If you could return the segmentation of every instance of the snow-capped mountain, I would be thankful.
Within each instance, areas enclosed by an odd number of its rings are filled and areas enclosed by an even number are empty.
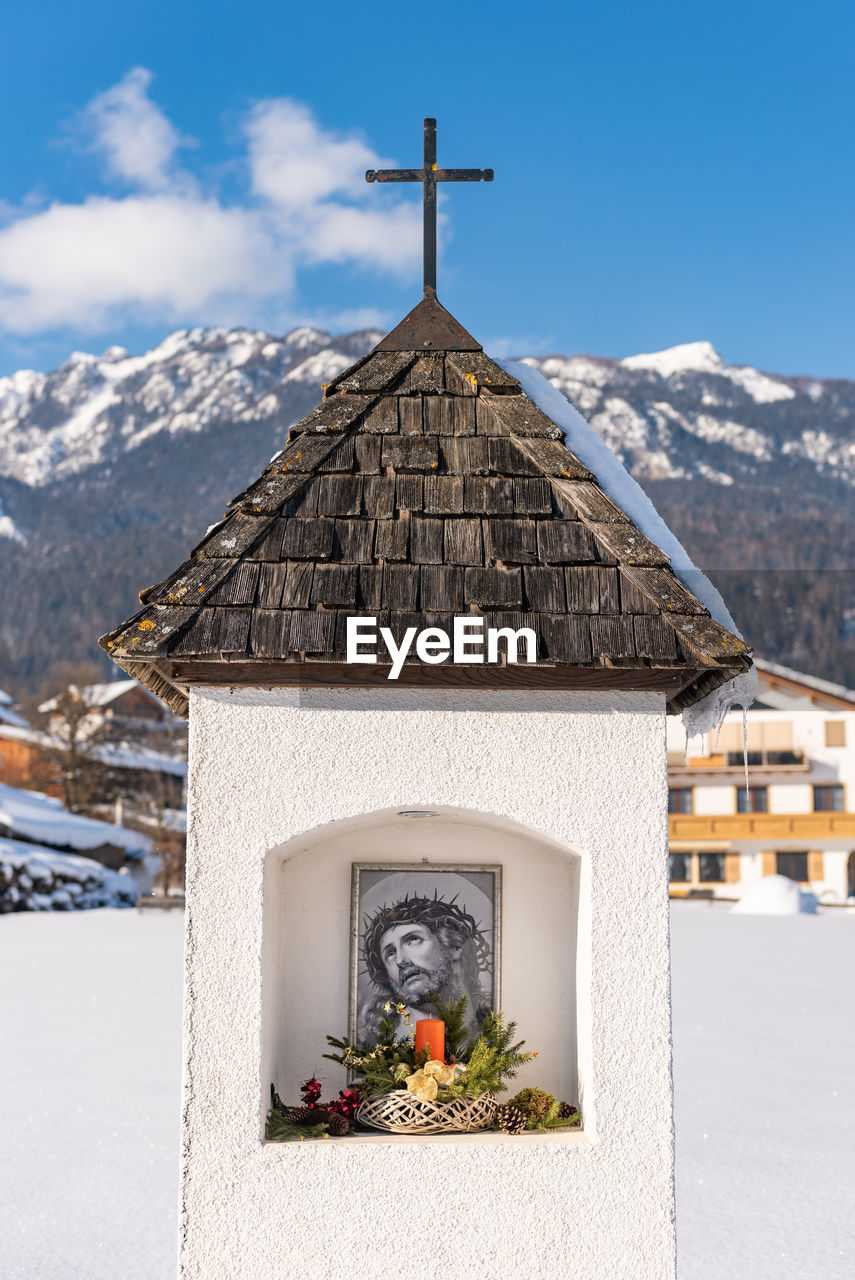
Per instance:
[[[381,334],[367,330],[338,337],[302,327],[282,337],[249,329],[183,329],[140,357],[113,346],[99,356],[77,352],[51,374],[22,371],[0,380],[0,683],[34,679],[58,657],[95,656],[94,637],[134,608],[137,591],[175,566],[205,527],[220,517],[226,501],[258,474],[296,422],[318,402],[322,386],[377,342]],[[855,648],[841,621],[855,602],[855,382],[770,374],[748,366],[727,364],[709,342],[695,342],[622,360],[578,355],[524,356],[578,407],[639,480],[699,565],[717,577],[747,635],[769,658],[855,684]],[[813,617],[824,618],[824,632],[810,633],[802,603],[809,586]],[[839,656],[808,664],[824,644]]]
[[[370,330],[336,339],[310,328],[300,328],[279,339],[260,331],[212,329],[180,330],[143,356],[132,356],[122,347],[111,346],[100,357],[77,351],[56,371],[46,374],[25,370],[0,379],[0,473],[35,487],[111,461],[160,433],[202,432],[210,424],[227,416],[235,423],[276,417],[295,387],[309,386],[314,392],[383,336]]]
[[[114,346],[98,356],[75,351],[57,371],[47,374],[23,370],[0,380],[0,474],[34,488],[107,463],[160,434],[198,433],[227,418],[234,424],[284,419],[304,388],[314,393],[381,337],[368,330],[336,338],[313,328],[300,328],[279,339],[262,331],[209,329],[180,330],[140,357]],[[855,385],[847,382],[768,375],[749,366],[727,365],[709,342],[696,342],[620,360],[582,356],[524,357],[573,402],[640,479],[701,477],[726,485],[775,461],[803,459],[815,473],[855,485]],[[11,517],[0,514],[0,536],[11,536]]]

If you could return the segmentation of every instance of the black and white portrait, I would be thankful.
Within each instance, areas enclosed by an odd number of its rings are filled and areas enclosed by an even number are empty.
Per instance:
[[[435,1015],[429,993],[434,992],[444,1004],[466,995],[469,1030],[474,1033],[486,1012],[499,1007],[501,893],[501,867],[353,864],[350,1022],[351,1036],[362,1042],[376,1040],[387,1001],[404,1004],[412,1022]],[[403,1015],[399,1022],[402,1035],[408,1029]]]

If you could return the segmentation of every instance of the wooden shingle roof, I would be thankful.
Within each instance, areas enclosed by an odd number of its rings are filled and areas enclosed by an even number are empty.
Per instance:
[[[409,626],[451,628],[453,616],[482,615],[487,626],[533,627],[537,636],[537,665],[425,666],[413,657],[405,663],[398,684],[659,689],[667,694],[669,711],[681,710],[751,664],[744,642],[712,620],[707,610],[676,577],[665,554],[641,534],[563,443],[563,433],[434,299],[446,318],[414,312],[377,348],[328,385],[321,405],[292,429],[285,446],[256,481],[232,501],[222,522],[209,531],[172,575],[141,593],[142,610],[99,642],[117,663],[184,715],[189,684],[372,684],[388,680],[381,645],[377,666],[345,665],[346,617],[369,614],[399,638]],[[414,349],[397,349],[403,337]]]

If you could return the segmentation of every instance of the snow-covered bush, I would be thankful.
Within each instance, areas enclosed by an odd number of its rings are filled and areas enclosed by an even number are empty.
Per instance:
[[[0,913],[20,911],[64,911],[105,907],[132,907],[137,903],[137,885],[131,877],[111,870],[89,858],[56,852],[14,840],[0,838]]]

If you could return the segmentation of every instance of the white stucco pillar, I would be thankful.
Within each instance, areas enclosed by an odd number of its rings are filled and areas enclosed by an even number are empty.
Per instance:
[[[398,1280],[444,1274],[490,1280],[509,1275],[580,1280],[673,1280],[675,1266],[668,914],[665,713],[661,694],[378,689],[197,689],[191,695],[181,1273],[188,1280],[329,1280],[355,1276]],[[508,860],[506,907],[520,930],[527,847],[565,852],[575,869],[566,909],[575,941],[575,973],[567,973],[567,1000],[575,1021],[571,1038],[584,1116],[582,1133],[406,1138],[380,1135],[304,1143],[266,1144],[262,1136],[266,1100],[277,1051],[270,1006],[282,995],[279,866],[292,854],[311,859],[320,839],[338,841],[318,870],[338,866],[347,847],[341,835],[412,809],[428,809],[490,832]],[[318,931],[330,930],[330,965],[340,952],[346,878],[335,872],[313,887]],[[539,970],[523,974],[524,956],[505,957],[506,992],[531,990],[531,1015],[548,1035],[538,1003]],[[534,1048],[525,1001],[505,1009]],[[296,1036],[314,1036],[317,1010],[299,1022]],[[328,1031],[340,1033],[337,1011],[331,1010]],[[319,1066],[325,1043],[311,1047]]]

